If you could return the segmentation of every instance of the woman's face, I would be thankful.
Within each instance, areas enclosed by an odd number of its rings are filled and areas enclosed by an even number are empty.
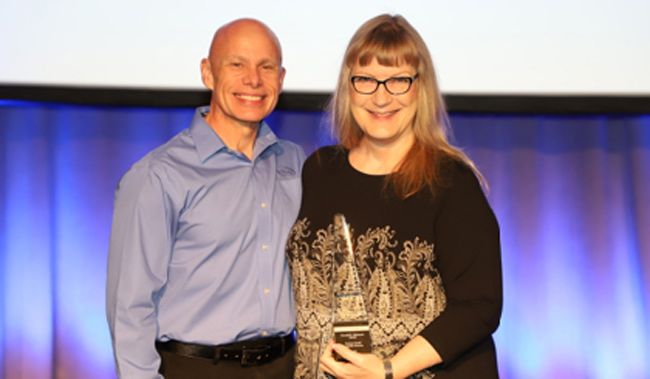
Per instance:
[[[380,85],[373,94],[363,94],[356,91],[351,84],[350,89],[350,99],[352,115],[363,131],[362,143],[370,143],[382,145],[392,145],[405,143],[411,144],[413,140],[413,131],[412,124],[417,109],[418,91],[418,81],[416,78],[407,92],[397,95],[389,93],[385,85]],[[391,66],[384,66],[379,64],[375,58],[369,65],[365,66],[356,65],[352,67],[351,76],[361,76],[382,81],[393,78],[414,78],[417,73],[415,68],[409,65]],[[361,78],[357,88],[361,88],[364,81],[368,83],[368,79]]]

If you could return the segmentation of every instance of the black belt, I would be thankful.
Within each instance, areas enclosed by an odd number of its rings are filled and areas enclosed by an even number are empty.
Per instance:
[[[231,344],[214,346],[184,343],[176,340],[171,340],[164,342],[156,341],[156,348],[160,351],[165,351],[188,357],[209,359],[213,360],[215,364],[221,360],[240,361],[242,366],[250,366],[261,365],[272,361],[284,355],[295,343],[293,333],[284,337],[268,338],[238,342]]]

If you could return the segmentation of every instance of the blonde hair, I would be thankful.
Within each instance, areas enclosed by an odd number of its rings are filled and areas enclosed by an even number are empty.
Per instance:
[[[341,146],[348,149],[358,146],[363,136],[363,132],[351,114],[350,99],[351,84],[350,79],[351,71],[354,65],[366,66],[376,58],[379,64],[387,66],[410,65],[416,69],[418,74],[418,103],[412,126],[415,138],[415,142],[400,163],[396,171],[387,177],[386,184],[392,186],[398,197],[407,198],[426,186],[434,193],[436,186],[445,184],[440,172],[441,163],[450,160],[462,161],[472,169],[484,184],[483,178],[471,160],[460,150],[450,144],[451,131],[447,114],[442,96],[440,92],[431,57],[427,47],[419,34],[402,16],[383,14],[367,21],[359,28],[350,41],[345,53],[336,88],[330,104],[333,130]]]

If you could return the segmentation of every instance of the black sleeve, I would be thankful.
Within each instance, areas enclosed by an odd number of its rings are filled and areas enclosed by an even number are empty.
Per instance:
[[[437,351],[443,359],[443,365],[447,366],[489,338],[498,326],[502,308],[502,280],[499,233],[498,223],[475,175],[469,168],[456,166],[456,170],[450,187],[444,189],[438,199],[441,203],[440,211],[435,221],[435,264],[441,277],[447,300],[446,308],[421,334]]]

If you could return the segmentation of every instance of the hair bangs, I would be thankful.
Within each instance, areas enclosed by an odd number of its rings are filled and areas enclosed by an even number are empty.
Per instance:
[[[361,66],[368,66],[375,58],[380,65],[387,66],[399,66],[405,64],[417,68],[419,67],[420,60],[417,47],[409,36],[406,30],[398,25],[389,24],[379,26],[367,35],[365,40],[358,48],[355,54],[348,56],[348,65],[351,66],[357,63]]]

